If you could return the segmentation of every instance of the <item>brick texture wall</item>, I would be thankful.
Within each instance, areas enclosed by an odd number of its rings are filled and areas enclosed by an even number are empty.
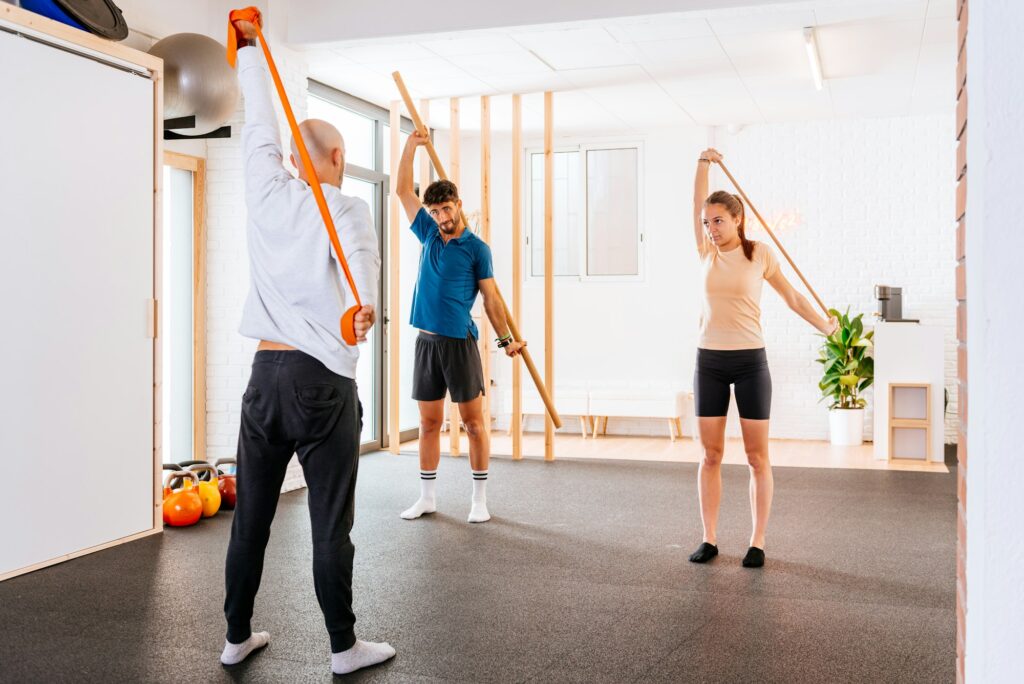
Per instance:
[[[244,186],[241,147],[241,130],[244,120],[242,102],[230,122],[234,133],[230,139],[210,139],[207,151],[207,459],[235,456],[242,400],[257,342],[237,334],[249,283],[249,275],[246,244]],[[300,55],[272,43],[271,48],[296,116],[301,121],[306,116],[307,72],[305,60]],[[285,490],[303,486],[301,471],[294,461],[285,483]],[[290,140],[287,121],[278,105],[279,125],[286,150]]]
[[[966,606],[966,500],[968,408],[967,344],[966,333],[967,308],[966,295],[966,263],[965,244],[967,176],[966,157],[967,89],[966,78],[968,6],[967,0],[958,0],[958,61],[955,86],[957,101],[955,130],[957,142],[955,168],[957,183],[955,198],[956,240],[956,268],[957,372],[959,400],[958,460],[957,479],[958,488],[957,529],[957,682],[964,683]]]
[[[727,157],[730,170],[769,223],[784,219],[775,233],[826,305],[865,314],[865,323],[871,324],[878,305],[872,288],[878,283],[904,287],[904,315],[942,328],[945,340],[945,378],[950,401],[945,428],[946,443],[954,443],[957,435],[957,358],[956,315],[952,304],[955,286],[950,250],[954,237],[948,175],[954,158],[949,116],[917,116],[765,125],[748,128],[733,136],[719,135],[718,144]],[[828,439],[827,418],[815,384],[821,372],[815,361],[820,340],[803,320],[792,314],[778,296],[766,286],[762,301],[763,322],[774,387],[772,436],[784,438]],[[749,237],[771,243],[753,216],[748,217]],[[873,392],[869,390],[865,437],[872,435]],[[795,287],[807,294],[788,264],[783,270]],[[721,173],[714,186],[731,190],[728,179]]]

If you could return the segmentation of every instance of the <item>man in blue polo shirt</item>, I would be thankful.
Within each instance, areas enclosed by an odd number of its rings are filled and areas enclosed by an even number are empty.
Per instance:
[[[470,462],[473,478],[473,493],[469,522],[485,522],[491,518],[485,501],[490,449],[488,432],[483,419],[484,380],[477,342],[478,330],[470,315],[478,292],[483,296],[484,310],[498,335],[497,342],[509,357],[515,357],[525,344],[513,340],[495,283],[489,246],[469,230],[462,220],[462,205],[456,186],[449,181],[437,181],[426,188],[421,202],[414,189],[413,168],[416,149],[427,142],[428,138],[415,131],[408,139],[398,170],[396,189],[414,233],[422,244],[418,278],[413,298],[411,324],[420,330],[416,343],[412,397],[418,401],[421,420],[419,449],[421,494],[417,502],[401,514],[402,518],[411,520],[436,511],[435,483],[440,457],[440,429],[444,419],[444,399],[447,391],[457,406],[470,441]]]

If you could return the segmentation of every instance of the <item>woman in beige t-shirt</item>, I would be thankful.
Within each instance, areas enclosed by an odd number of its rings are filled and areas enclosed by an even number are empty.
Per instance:
[[[742,563],[746,567],[762,567],[764,560],[765,533],[772,499],[773,481],[768,455],[771,381],[760,324],[760,299],[763,281],[769,282],[791,309],[824,334],[833,331],[837,321],[822,318],[804,297],[794,290],[781,271],[770,246],[745,238],[745,209],[739,197],[720,190],[708,195],[708,175],[710,164],[723,158],[715,149],[709,149],[701,154],[697,167],[694,198],[694,233],[703,273],[703,298],[694,387],[699,428],[704,455],[699,468],[699,494],[704,533],[702,545],[689,557],[692,562],[704,563],[717,556],[717,523],[721,492],[721,467],[725,438],[726,419],[730,398],[730,386],[734,387],[751,479],[750,490],[753,526],[750,547]]]

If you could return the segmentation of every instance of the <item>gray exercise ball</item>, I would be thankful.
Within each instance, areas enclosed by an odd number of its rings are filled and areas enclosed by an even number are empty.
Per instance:
[[[197,126],[193,129],[175,129],[175,132],[187,135],[199,135],[213,131],[223,125],[234,114],[239,98],[239,87],[236,72],[227,62],[225,46],[208,36],[192,33],[179,33],[166,37],[152,46],[148,53],[164,59],[164,119],[195,115]]]

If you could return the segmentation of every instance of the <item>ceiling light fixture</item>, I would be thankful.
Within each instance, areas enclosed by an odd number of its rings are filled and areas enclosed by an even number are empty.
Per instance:
[[[811,70],[816,89],[820,91],[823,87],[823,76],[815,29],[814,27],[805,27],[803,30],[804,39]]]

